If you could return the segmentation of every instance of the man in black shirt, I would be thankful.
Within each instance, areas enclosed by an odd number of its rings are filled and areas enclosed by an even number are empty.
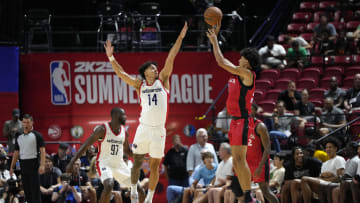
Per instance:
[[[301,99],[295,106],[295,115],[299,115],[303,117],[306,116],[310,116],[314,114],[315,112],[315,105],[308,100],[309,98],[309,94],[307,90],[308,89],[304,89],[301,93]]]
[[[349,112],[355,110],[360,110],[360,74],[356,74],[354,78],[354,82],[353,87],[348,90],[347,90],[344,102],[344,106],[346,111]]]
[[[175,185],[180,186],[187,187],[189,186],[188,179],[188,173],[186,169],[186,162],[187,152],[188,150],[182,144],[179,135],[174,135],[173,138],[173,146],[166,154],[164,159],[165,171],[167,175],[169,185]]]
[[[58,153],[54,155],[53,156],[52,158],[54,166],[60,169],[62,173],[65,173],[66,171],[66,167],[70,161],[72,157],[71,156],[67,154],[68,146],[69,148],[68,144],[64,143],[61,143],[59,144]]]
[[[51,202],[51,199],[52,193],[57,186],[59,186],[60,182],[60,175],[62,174],[60,169],[53,167],[53,163],[50,155],[46,155],[45,166],[45,173],[41,175],[40,176],[40,188],[42,200],[44,202]]]
[[[280,100],[284,101],[286,110],[291,111],[293,111],[294,110],[297,103],[297,102],[301,100],[301,96],[299,92],[297,91],[296,90],[296,86],[295,82],[291,81],[288,85],[288,88],[289,89],[285,90],[279,94],[278,100]]]
[[[72,186],[79,186],[81,190],[82,196],[82,200],[86,201],[95,202],[96,202],[96,192],[94,188],[92,186],[85,171],[81,170],[80,169],[81,163],[80,159],[78,159],[74,162],[71,176],[70,183],[68,183]]]
[[[16,135],[15,144],[15,149],[10,169],[10,175],[12,176],[17,160],[20,159],[21,174],[23,186],[25,194],[25,200],[29,203],[41,203],[40,184],[39,178],[39,174],[43,174],[45,169],[45,146],[43,138],[41,134],[33,129],[33,119],[29,114],[24,114],[22,122],[23,132]],[[39,154],[40,156],[40,166],[39,163]]]

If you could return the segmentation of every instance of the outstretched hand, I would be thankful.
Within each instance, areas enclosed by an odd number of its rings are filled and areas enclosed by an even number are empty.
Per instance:
[[[206,34],[210,41],[213,45],[217,43],[217,38],[214,28],[211,28],[210,30],[209,28]]]
[[[105,44],[104,43],[104,47],[106,52],[107,57],[111,57],[112,56],[114,51],[114,47],[112,45],[110,40],[107,40]]]
[[[186,34],[188,29],[188,25],[186,21],[185,22],[185,23],[180,33],[180,37],[183,39],[184,38]]]

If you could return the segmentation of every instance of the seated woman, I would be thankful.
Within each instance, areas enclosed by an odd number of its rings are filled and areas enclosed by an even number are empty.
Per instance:
[[[283,186],[281,190],[281,203],[288,203],[292,202],[293,203],[300,202],[302,198],[301,193],[301,179],[303,176],[318,177],[320,173],[322,162],[312,157],[305,157],[302,148],[297,146],[292,149],[292,156],[290,162],[285,164],[285,181]]]
[[[328,185],[333,182],[339,182],[341,178],[344,174],[345,164],[345,158],[335,155],[339,148],[338,139],[331,137],[326,139],[324,143],[326,147],[326,151],[330,159],[328,161],[324,162],[321,168],[321,172],[319,177],[302,177],[301,184],[302,194],[304,203],[311,203],[313,193],[318,194],[320,202],[331,202],[331,190],[334,188],[330,188],[330,193],[327,193],[328,189]]]

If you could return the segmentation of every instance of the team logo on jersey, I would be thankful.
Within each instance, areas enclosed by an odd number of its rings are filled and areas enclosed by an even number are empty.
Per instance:
[[[51,98],[52,104],[57,105],[69,105],[71,102],[71,87],[70,78],[71,80],[70,73],[70,65],[68,61],[51,61],[50,64],[50,70],[51,92]]]

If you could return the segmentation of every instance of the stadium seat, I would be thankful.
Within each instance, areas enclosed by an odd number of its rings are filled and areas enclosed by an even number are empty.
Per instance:
[[[309,101],[315,105],[317,107],[323,107],[323,98],[322,100],[314,99],[309,99]]]
[[[341,17],[343,17],[345,21],[347,21],[351,20],[351,19],[353,16],[353,12],[348,10],[349,11],[344,11],[345,13],[345,15],[341,13],[343,12],[339,10],[335,12],[334,15],[334,21],[339,22],[341,21]]]
[[[349,76],[345,78],[344,78],[343,82],[343,86],[345,89],[349,89],[353,87],[353,84],[354,76]]]
[[[342,77],[343,73],[343,68],[341,67],[335,66],[333,67],[329,67],[325,68],[324,73],[324,77],[331,77],[333,76]]]
[[[319,9],[324,10],[335,8],[337,6],[337,2],[335,1],[321,1],[319,4]]]
[[[271,101],[265,100],[267,101],[262,101],[258,103],[259,106],[263,108],[264,112],[273,112],[273,111],[275,107],[276,103],[275,101]]]
[[[318,9],[319,3],[317,2],[301,2],[300,7],[301,10],[308,11],[316,11],[314,10]]]
[[[358,73],[360,73],[360,66],[352,66],[350,67],[346,67],[345,70],[345,77],[349,76],[353,76]]]
[[[360,25],[360,21],[350,21],[346,23],[346,28],[348,31],[352,31],[356,30],[359,25]]]
[[[319,100],[324,99],[324,92],[327,90],[323,88],[314,88],[310,90],[309,94],[309,98],[316,100]]]
[[[351,61],[352,65],[356,65],[359,64],[360,66],[360,55],[352,55],[351,57]]]
[[[300,76],[300,72],[299,69],[293,68],[285,68],[287,69],[283,69],[280,74],[280,78],[286,78],[291,80],[294,81],[298,80]]]
[[[360,122],[356,122],[351,125],[350,126],[350,130],[349,130],[351,135],[354,137],[356,137],[357,141],[359,139],[360,135]]]
[[[336,65],[347,65],[351,64],[351,56],[344,55],[341,55],[337,56],[328,56],[324,57],[325,65],[329,66]]]
[[[266,100],[273,101],[277,101],[278,97],[278,95],[284,90],[278,89],[270,89],[272,90],[268,90],[266,94]]]
[[[255,90],[254,95],[254,101],[257,103],[263,100],[265,95],[264,96],[264,92],[261,90]]]
[[[313,33],[303,33],[299,35],[304,38],[309,44],[311,40],[312,40],[313,34]]]
[[[311,59],[311,65],[314,66],[322,66],[324,63],[324,58],[321,56],[312,56]]]
[[[261,79],[257,80],[256,79],[255,85],[256,89],[265,91],[269,89],[273,86],[273,84],[270,80],[266,80]]]
[[[329,89],[330,87],[330,85],[331,77],[324,77],[321,79],[321,83],[320,87],[322,88]],[[339,83],[340,86],[342,83],[342,77],[340,76],[334,76],[338,78],[337,79]]]
[[[272,81],[272,85],[279,77],[279,75],[280,75],[278,70],[276,69],[269,69],[261,71],[260,75],[260,79],[270,80]]]
[[[290,33],[294,33],[299,34],[305,31],[306,27],[306,24],[296,23],[290,23],[292,24],[288,24],[287,29],[288,32]]]
[[[293,81],[287,78],[281,78],[277,80],[275,86],[276,89],[280,89],[283,90],[287,89],[289,82],[291,81]]]
[[[310,22],[312,19],[312,13],[308,12],[297,12],[292,15],[293,22],[302,22],[302,23],[306,22]]]
[[[322,72],[322,69],[319,67],[309,67],[311,68],[307,68],[303,70],[302,75],[303,78],[312,78],[316,80],[319,80],[319,78]]]
[[[297,88],[300,89],[306,89],[310,91],[312,89],[316,87],[317,87],[317,81],[316,81],[312,78],[303,78],[299,80],[298,80],[297,84]]]
[[[329,23],[333,24],[337,31],[338,33],[341,29],[342,31],[345,27],[345,24],[341,22],[331,22]]]
[[[314,13],[313,18],[313,22],[318,23],[320,22],[320,17],[323,13],[324,15],[324,11],[318,11]]]
[[[309,32],[313,32],[314,28],[320,23],[308,23],[306,27],[306,30]]]

